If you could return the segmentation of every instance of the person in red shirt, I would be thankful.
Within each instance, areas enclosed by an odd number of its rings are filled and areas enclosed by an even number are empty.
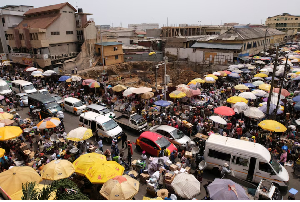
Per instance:
[[[128,145],[128,164],[131,168],[131,162],[133,153],[132,144],[131,145],[130,140],[127,141]]]
[[[227,124],[226,131],[228,135],[231,131],[232,127],[232,123],[230,122],[228,122]]]
[[[236,130],[238,138],[239,140],[242,135],[242,128],[238,125],[237,129]]]

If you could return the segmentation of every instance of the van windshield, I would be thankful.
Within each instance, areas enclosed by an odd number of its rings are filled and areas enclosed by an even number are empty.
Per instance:
[[[45,104],[45,107],[50,110],[53,111],[54,110],[61,111],[61,107],[56,103],[54,102],[50,102],[52,103]]]
[[[113,129],[117,127],[118,126],[116,122],[114,120],[110,120],[102,124],[103,127],[105,131],[108,131]]]
[[[276,172],[276,173],[280,173],[282,171],[282,167],[280,165],[276,160],[272,160],[269,162],[270,164]]]
[[[35,89],[33,85],[32,84],[30,84],[22,87],[24,88],[22,89],[27,90],[31,90]]]
[[[3,85],[5,86],[0,86],[0,91],[9,90],[10,90],[9,86],[7,85]]]
[[[74,107],[81,107],[83,105],[82,101],[77,101],[79,102],[74,103]]]

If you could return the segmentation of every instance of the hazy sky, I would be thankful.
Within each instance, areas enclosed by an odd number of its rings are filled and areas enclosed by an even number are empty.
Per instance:
[[[203,24],[208,25],[212,24],[214,25],[229,22],[237,22],[241,24],[257,24],[264,23],[267,17],[277,15],[283,13],[289,13],[295,15],[300,15],[300,0],[287,0],[285,1],[279,0],[195,0],[116,0],[69,0],[68,2],[76,8],[76,3],[79,8],[83,8],[84,12],[92,13],[93,15],[88,18],[94,18],[97,25],[104,24],[114,25],[114,27],[122,25],[123,27],[127,27],[131,23],[158,23],[162,26],[167,24],[167,16],[169,20],[169,25],[180,24],[200,24],[199,21]],[[65,2],[65,0],[53,0],[49,1],[41,0],[0,0],[0,6],[9,5],[30,5],[36,7],[51,5]]]

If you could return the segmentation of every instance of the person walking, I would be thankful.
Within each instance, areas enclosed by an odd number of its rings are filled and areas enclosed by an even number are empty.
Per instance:
[[[125,132],[123,133],[121,139],[122,137],[122,149],[124,149],[124,145],[124,143],[126,147],[125,148],[127,148],[128,147],[127,142],[127,134]]]
[[[100,151],[102,151],[103,154],[103,144],[101,136],[100,139],[98,142],[98,146]]]
[[[127,155],[128,160],[128,164],[131,168],[131,163],[133,152],[132,147],[132,143],[131,145],[130,140],[128,140],[127,145],[128,143],[128,148],[127,146],[128,152],[128,157]]]

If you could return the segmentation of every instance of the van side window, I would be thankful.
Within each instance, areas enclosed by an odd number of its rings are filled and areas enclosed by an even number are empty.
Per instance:
[[[240,157],[233,156],[232,161],[232,163],[243,166],[247,167],[248,165],[248,159]]]
[[[231,155],[226,153],[220,152],[215,150],[209,149],[208,157],[209,156],[213,158],[222,159],[220,160],[230,161]]]
[[[73,106],[71,105],[73,104],[67,101],[65,101],[65,104],[69,106]]]
[[[84,123],[85,125],[89,125],[89,120],[85,119],[84,118]]]
[[[83,117],[80,117],[79,120],[81,122],[83,122]]]
[[[268,163],[263,162],[259,162],[259,170],[270,173],[272,172],[272,169]]]

